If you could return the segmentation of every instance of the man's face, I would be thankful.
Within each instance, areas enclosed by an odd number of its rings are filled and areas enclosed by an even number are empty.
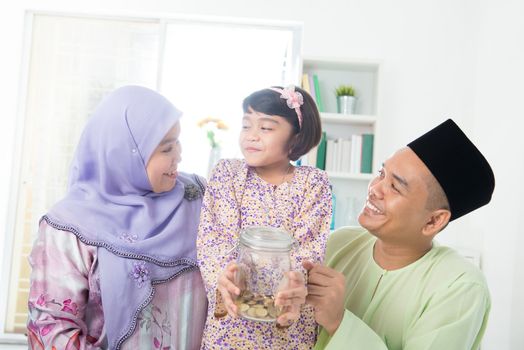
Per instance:
[[[365,205],[358,219],[361,225],[380,239],[399,244],[412,244],[421,236],[421,232],[431,213],[426,208],[426,203],[428,196],[428,190],[425,180],[427,176],[432,176],[428,169],[410,148],[405,148],[398,151],[384,163],[376,178],[371,181],[368,188],[368,197]]]

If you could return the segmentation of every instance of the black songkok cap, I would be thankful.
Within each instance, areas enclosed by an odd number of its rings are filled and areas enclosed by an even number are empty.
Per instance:
[[[494,174],[488,162],[480,152],[453,120],[449,119],[407,145],[409,146],[429,169],[444,190],[450,206],[451,215],[450,222],[488,203],[491,199],[495,184]]]

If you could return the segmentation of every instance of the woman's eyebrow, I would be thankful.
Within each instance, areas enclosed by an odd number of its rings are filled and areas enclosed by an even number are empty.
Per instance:
[[[170,143],[177,140],[176,139],[175,137],[171,137],[166,139],[162,141],[161,141],[160,145],[164,145],[168,143]]]

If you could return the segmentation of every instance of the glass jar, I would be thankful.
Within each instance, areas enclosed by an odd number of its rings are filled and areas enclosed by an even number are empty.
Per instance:
[[[272,322],[278,318],[282,310],[274,304],[275,294],[287,285],[287,274],[291,269],[290,253],[294,243],[292,236],[284,230],[270,227],[254,226],[242,230],[240,236],[239,252],[237,262],[239,268],[234,282],[242,291],[235,301],[240,315],[244,318],[257,321]]]

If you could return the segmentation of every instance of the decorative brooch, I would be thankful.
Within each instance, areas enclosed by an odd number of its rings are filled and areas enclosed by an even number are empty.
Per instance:
[[[143,261],[138,261],[140,262],[133,262],[133,268],[131,272],[129,273],[129,277],[130,277],[135,280],[135,282],[138,288],[142,288],[150,279],[150,272],[146,265],[147,264]]]
[[[197,185],[193,184],[186,184],[184,188],[184,198],[189,201],[192,201],[197,199],[201,197],[202,195],[200,188]]]

